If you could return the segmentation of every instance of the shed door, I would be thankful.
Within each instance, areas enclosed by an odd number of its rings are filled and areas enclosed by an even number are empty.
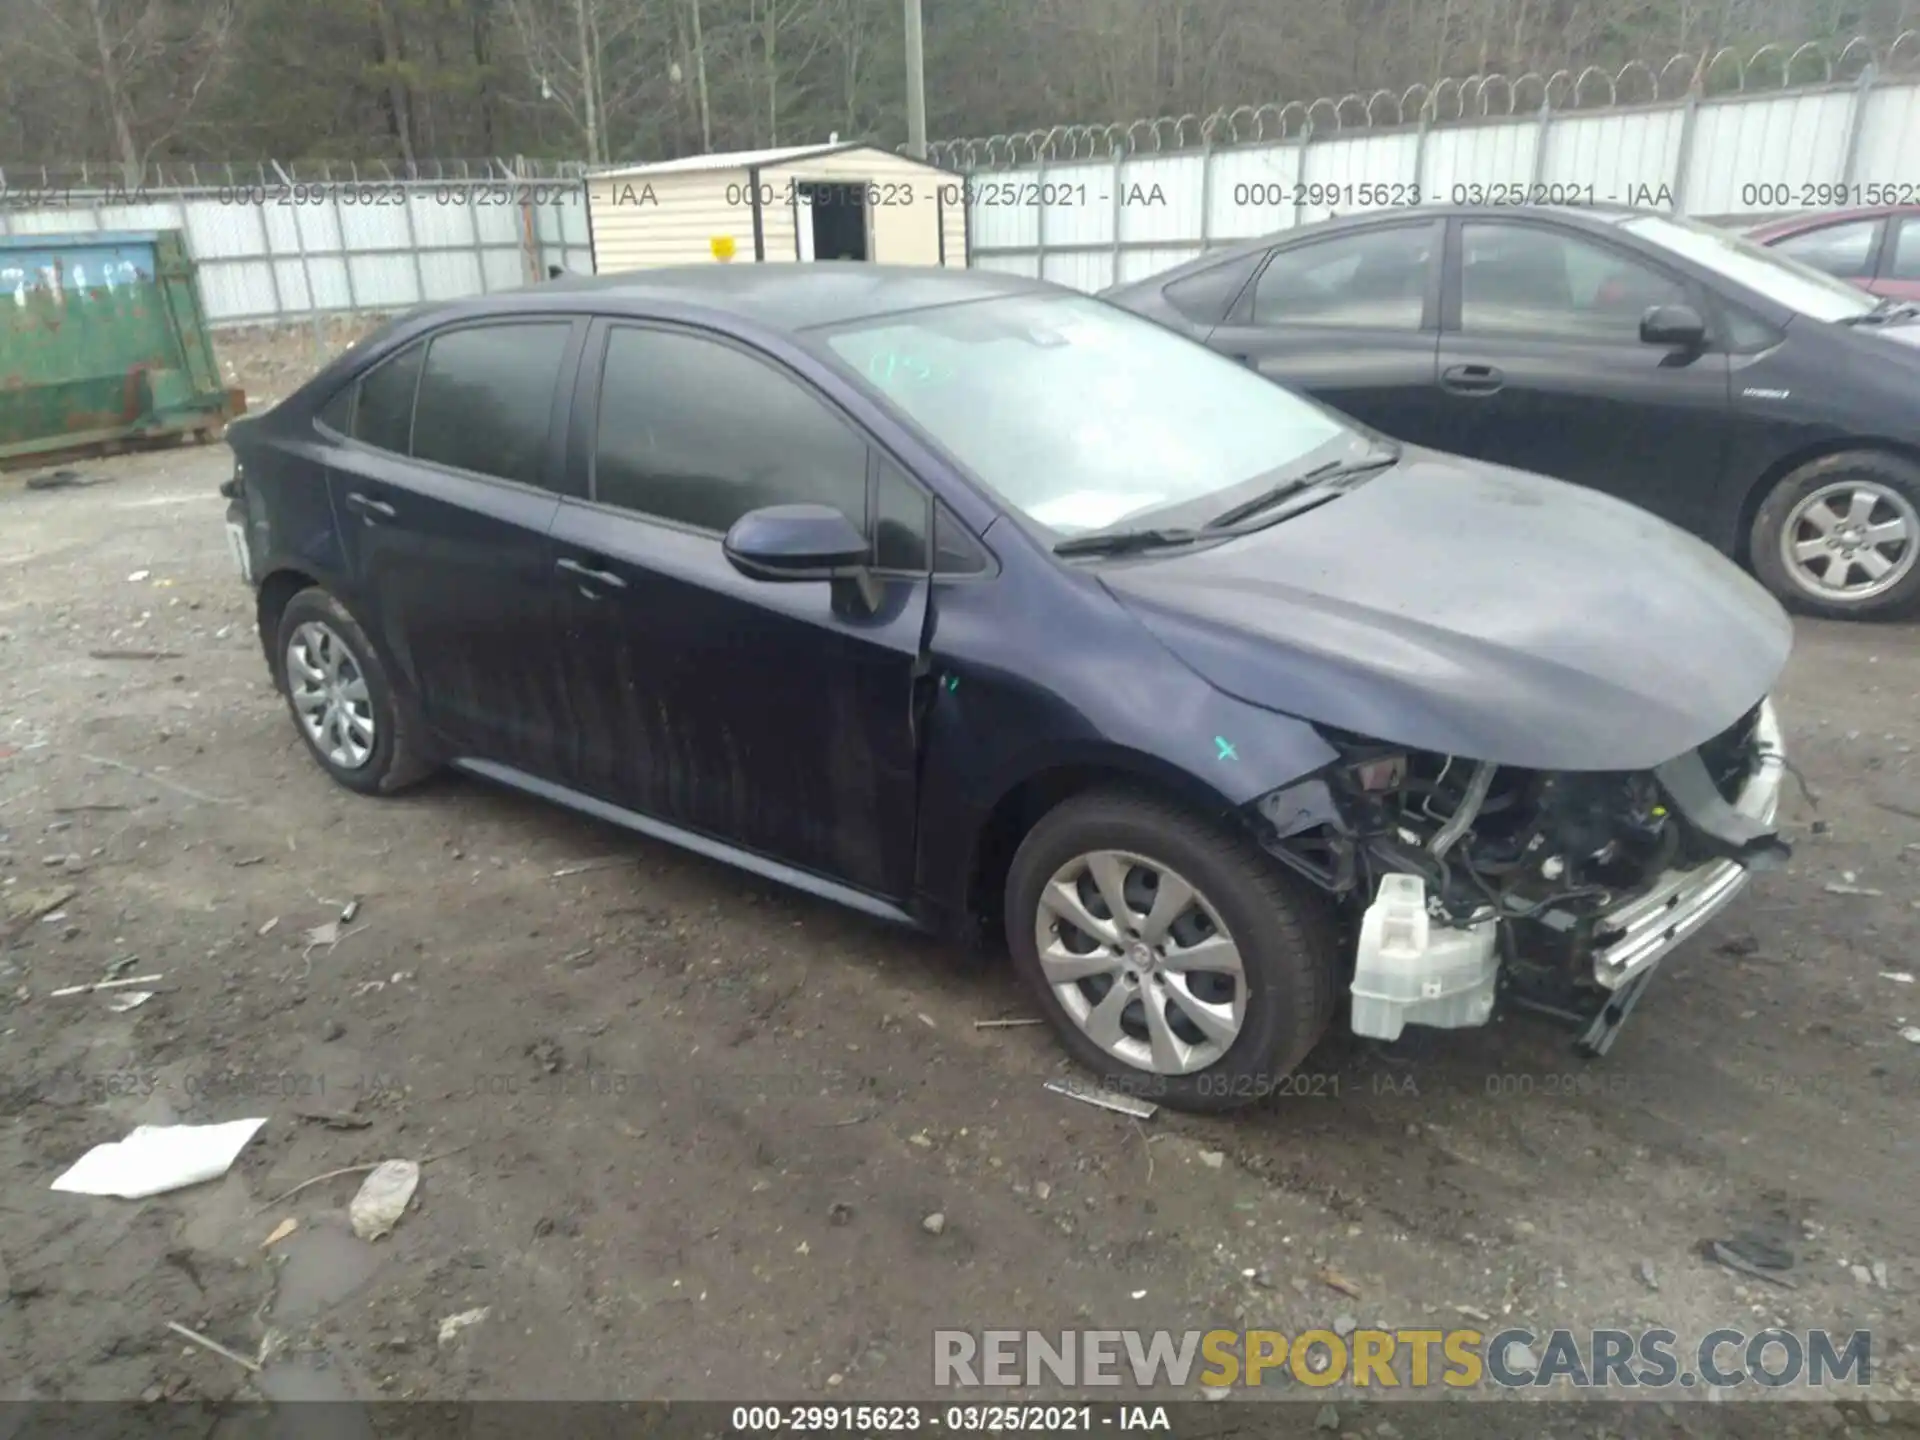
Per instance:
[[[794,216],[797,240],[797,259],[804,262],[812,262],[816,255],[813,230],[814,212],[812,192],[796,184],[795,189]]]
[[[911,195],[911,203],[880,204],[872,208],[871,229],[875,261],[888,264],[932,266],[940,265],[939,221],[940,209],[927,172],[879,181],[877,189],[883,198]]]

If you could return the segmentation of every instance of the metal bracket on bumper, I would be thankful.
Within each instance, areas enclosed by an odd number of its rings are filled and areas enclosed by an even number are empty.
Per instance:
[[[1623,1021],[1639,989],[1632,983],[1703,926],[1744,888],[1751,876],[1745,866],[1734,860],[1717,860],[1690,870],[1668,870],[1652,887],[1601,918],[1593,964],[1596,982],[1616,995],[1593,1022],[1597,1028],[1610,1012],[1618,1010]],[[1754,729],[1759,761],[1732,808],[1762,824],[1771,825],[1776,815],[1785,767],[1780,728],[1770,700],[1763,704]]]

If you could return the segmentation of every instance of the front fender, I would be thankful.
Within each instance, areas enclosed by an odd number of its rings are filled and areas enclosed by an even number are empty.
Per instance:
[[[1076,705],[1059,692],[1014,675],[972,676],[955,690],[941,690],[926,719],[916,887],[923,902],[947,919],[962,917],[969,908],[977,867],[1010,803],[1023,796],[1078,788],[1105,775],[1117,782],[1133,779],[1182,798],[1197,811],[1221,818],[1336,761],[1339,755],[1309,723],[1252,705],[1219,692],[1170,657],[1145,691],[1156,703],[1140,703],[1121,690]]]

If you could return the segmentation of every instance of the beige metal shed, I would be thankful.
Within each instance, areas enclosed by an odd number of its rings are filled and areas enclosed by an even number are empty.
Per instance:
[[[588,216],[595,267],[598,274],[701,262],[854,260],[878,263],[966,267],[969,244],[963,177],[956,172],[867,144],[851,143],[707,155],[593,172],[587,178]]]

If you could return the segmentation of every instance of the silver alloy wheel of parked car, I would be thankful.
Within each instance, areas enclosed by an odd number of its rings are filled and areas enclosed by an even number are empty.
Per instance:
[[[377,737],[371,697],[366,680],[347,645],[331,627],[319,621],[306,621],[296,628],[286,650],[286,673],[294,709],[313,744],[331,764],[350,771],[364,766],[372,755]]]
[[[1811,491],[1795,504],[1780,532],[1781,559],[1789,576],[1810,595],[1823,600],[1864,601],[1882,594],[1898,586],[1920,560],[1920,515],[1906,496],[1894,488],[1863,477],[1836,480]]]
[[[1246,979],[1238,946],[1209,899],[1164,863],[1135,853],[1101,850],[1076,856],[1056,870],[1042,892],[1035,919],[1035,941],[1040,967],[1067,1015],[1106,1053],[1134,1068],[1167,1075],[1190,1074],[1219,1062],[1239,1035],[1245,1019]]]

